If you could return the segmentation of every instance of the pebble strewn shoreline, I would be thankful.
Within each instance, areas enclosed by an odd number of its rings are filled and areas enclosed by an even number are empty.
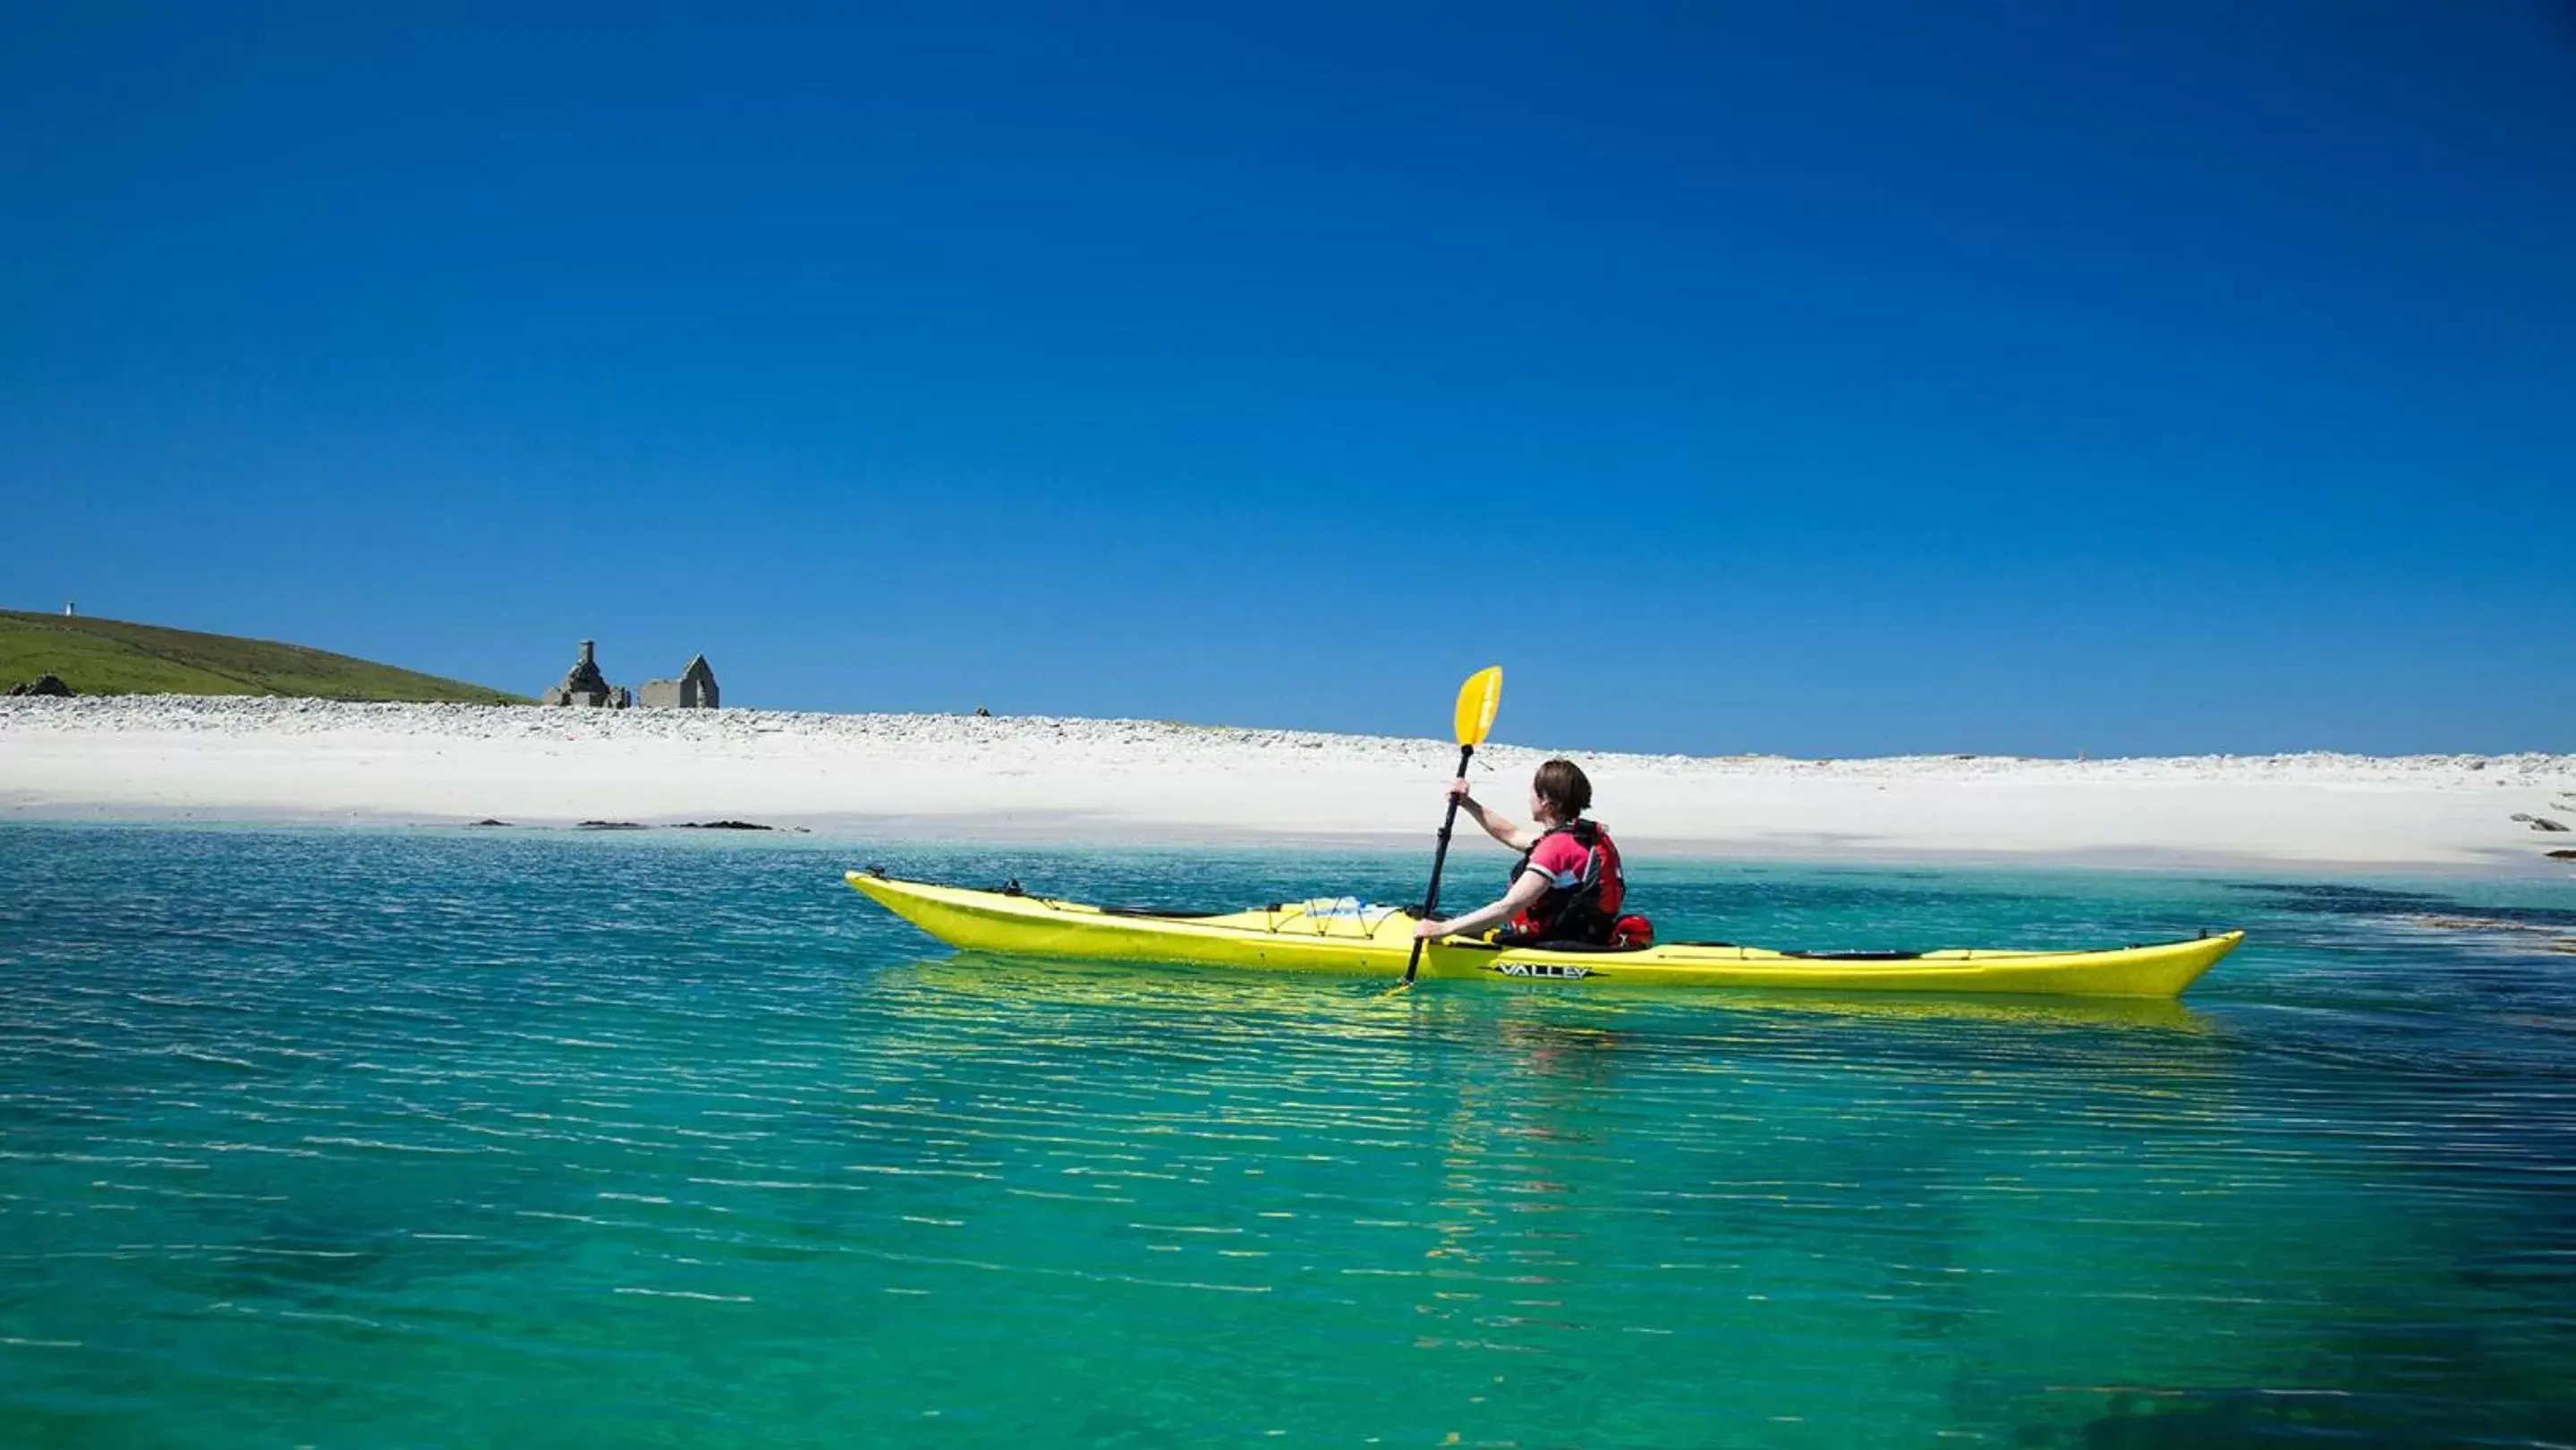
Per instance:
[[[1416,841],[1427,832],[1457,753],[1448,741],[1103,719],[356,703],[248,697],[100,697],[0,700],[0,817],[543,823],[751,821],[905,839],[1043,839],[1121,844],[1261,840]],[[1852,861],[1976,857],[2034,863],[2243,865],[2250,862],[2565,874],[2545,850],[2571,839],[2553,828],[2576,821],[2576,755],[2369,757],[2334,753],[2084,760],[1948,755],[1839,760],[1625,754],[1572,749],[1595,782],[1597,810],[1630,845],[1674,853]],[[1530,768],[1552,752],[1505,744],[1478,751],[1473,778],[1481,797],[1516,815]]]
[[[855,714],[736,709],[718,711],[573,709],[507,705],[368,703],[267,697],[102,696],[67,699],[0,699],[0,731],[312,736],[357,732],[489,741],[541,736],[771,749],[799,745],[945,756],[1061,746],[1107,761],[1131,754],[1137,763],[1194,755],[1313,750],[1344,763],[1439,766],[1454,762],[1454,746],[1444,741],[1156,721],[1022,716]],[[2576,754],[2368,756],[2333,752],[2078,759],[1945,754],[1818,760],[1768,755],[1649,755],[1495,744],[1479,754],[1498,768],[1571,753],[1597,773],[1825,773],[1838,775],[1979,778],[1998,774],[2316,780],[2343,783],[2562,779],[2576,785]]]

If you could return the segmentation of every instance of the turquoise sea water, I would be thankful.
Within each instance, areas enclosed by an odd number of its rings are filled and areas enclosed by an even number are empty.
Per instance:
[[[1128,855],[655,836],[158,829],[0,826],[0,1442],[12,1445],[1799,1445],[2519,1444],[2576,1441],[2576,964],[2576,886],[1641,864],[1636,890],[1667,932],[1808,947],[2115,943],[2243,924],[2254,936],[2179,1008],[1627,995],[1579,983],[1444,984],[1389,998],[1378,984],[1046,965],[952,956],[837,884],[850,864],[1128,902],[1211,907],[1348,889],[1392,900],[1419,890],[1409,855]],[[1493,853],[1466,861],[1465,888],[1489,886]]]

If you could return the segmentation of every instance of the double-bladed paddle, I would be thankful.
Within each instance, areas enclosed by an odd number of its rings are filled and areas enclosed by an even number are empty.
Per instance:
[[[1456,779],[1463,784],[1474,749],[1488,738],[1499,704],[1503,669],[1498,664],[1475,673],[1463,684],[1457,699],[1454,718],[1456,740],[1461,748]],[[1437,910],[1442,875],[1453,832],[1459,797],[1452,794],[1440,829],[1422,919],[1429,922]],[[1415,938],[1402,983],[1408,986],[1414,981],[1427,939]]]

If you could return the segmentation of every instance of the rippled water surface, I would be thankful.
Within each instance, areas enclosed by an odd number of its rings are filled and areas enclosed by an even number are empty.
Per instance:
[[[1640,867],[1637,898],[1673,934],[1809,947],[2113,943],[2243,924],[2254,936],[2179,1008],[1641,994],[1568,983],[1443,983],[1392,998],[1377,984],[1045,965],[950,955],[837,884],[850,864],[1129,902],[1218,906],[1347,889],[1395,900],[1419,889],[1410,858],[951,851],[728,837],[0,827],[0,1442],[16,1445],[1200,1444],[1833,1445],[2469,1444],[2576,1439],[2576,887],[1685,865]]]

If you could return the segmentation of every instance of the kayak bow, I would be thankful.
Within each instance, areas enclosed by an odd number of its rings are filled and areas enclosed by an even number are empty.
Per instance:
[[[1421,975],[1449,979],[1523,977],[1641,985],[2174,998],[2243,940],[2241,930],[2191,940],[2082,952],[1953,949],[1920,953],[1799,953],[1728,944],[1671,943],[1635,950],[1538,949],[1455,939],[1434,941],[1422,959]],[[1410,952],[1416,915],[1399,908],[1363,905],[1348,898],[1291,902],[1227,914],[1199,915],[1103,907],[1008,891],[983,891],[850,871],[847,883],[905,920],[951,946],[1016,955],[1109,961],[1182,962],[1272,971],[1367,974],[1401,970]]]

